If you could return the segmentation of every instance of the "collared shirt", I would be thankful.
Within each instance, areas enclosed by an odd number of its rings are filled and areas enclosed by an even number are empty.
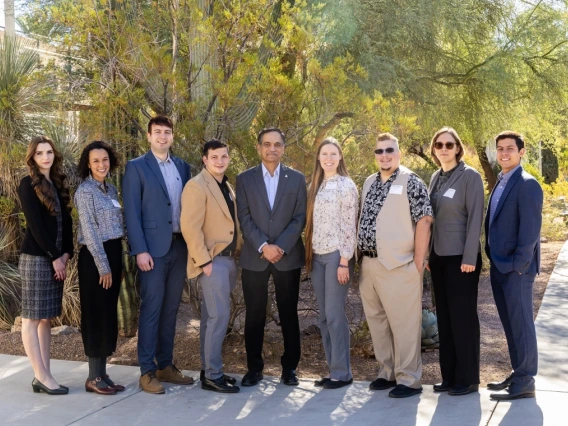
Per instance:
[[[175,164],[168,153],[167,159],[164,161],[160,160],[157,156],[155,156],[166,185],[171,204],[172,218],[173,233],[177,233],[181,232],[180,224],[181,206],[181,196],[183,189],[182,180],[176,165]]]
[[[280,170],[280,163],[276,168],[272,177],[270,173],[262,162],[262,168],[264,181],[268,196],[270,206],[271,210],[273,207],[277,190]]]
[[[231,217],[234,223],[233,239],[231,243],[227,246],[225,250],[235,251],[237,243],[237,231],[236,226],[235,207],[233,197],[230,192],[227,182],[228,182],[228,178],[225,174],[221,183],[216,178],[215,181],[217,182],[226,202],[231,215]]]
[[[501,171],[498,176],[498,181],[496,185],[491,199],[490,212],[490,223],[492,223],[494,215],[500,199],[511,177],[521,165],[520,164],[508,172],[504,174]]]
[[[450,179],[454,171],[459,167],[460,163],[458,163],[455,167],[448,171],[440,170],[437,181],[435,186],[430,194],[430,199],[432,206],[433,211],[436,211],[436,207],[438,200],[439,195],[440,197],[440,191],[444,186]]]
[[[323,181],[316,195],[313,214],[313,229],[312,242],[313,252],[317,254],[326,254],[339,250],[340,256],[350,260],[353,256],[356,246],[356,232],[359,201],[358,191],[354,182],[347,176],[336,175]]]
[[[124,227],[122,209],[118,201],[118,193],[116,187],[106,182],[106,192],[104,185],[89,176],[79,186],[75,194],[74,202],[78,212],[79,221],[78,236],[78,243],[86,246],[93,257],[98,271],[101,276],[111,272],[107,257],[102,242],[124,237]]]
[[[374,183],[373,182],[367,194],[361,215],[360,225],[358,237],[358,247],[364,251],[376,251],[376,220],[389,192],[391,185],[398,175],[399,168],[383,184],[379,172]],[[416,223],[424,216],[433,216],[433,213],[426,185],[422,181],[417,175],[411,173],[408,180],[407,187],[407,196],[409,201],[411,218]]]

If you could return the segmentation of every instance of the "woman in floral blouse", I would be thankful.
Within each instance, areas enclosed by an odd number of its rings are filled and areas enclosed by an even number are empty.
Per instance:
[[[78,259],[78,267],[81,309],[81,330],[85,352],[89,359],[89,375],[85,385],[86,391],[106,395],[113,395],[126,389],[122,386],[114,383],[106,373],[106,359],[115,351],[118,331],[117,307],[122,271],[122,249],[121,240],[124,235],[124,229],[121,205],[118,201],[118,193],[116,188],[105,180],[108,174],[118,166],[115,152],[108,144],[96,140],[84,148],[78,166],[78,172],[83,181],[78,188],[75,195],[75,204],[78,211],[79,220],[78,243],[82,245]]]
[[[330,371],[329,375],[315,382],[315,386],[320,386],[326,389],[335,389],[351,384],[353,380],[350,365],[350,333],[348,321],[345,312],[345,306],[354,266],[353,258],[356,245],[356,225],[358,210],[358,192],[355,184],[349,177],[339,143],[331,136],[322,141],[318,148],[308,196],[306,235],[306,264],[316,295],[319,311],[319,322],[327,363]]]

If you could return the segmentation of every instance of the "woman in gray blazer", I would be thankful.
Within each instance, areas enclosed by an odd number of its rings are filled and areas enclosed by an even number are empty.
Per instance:
[[[435,218],[432,234],[431,249],[428,266],[432,276],[438,321],[440,348],[439,356],[442,378],[442,383],[434,385],[434,391],[441,392],[447,391],[451,395],[463,395],[478,391],[479,379],[480,334],[477,307],[478,284],[482,263],[480,249],[480,237],[484,205],[484,191],[482,179],[478,172],[461,161],[464,153],[464,147],[457,133],[453,128],[446,127],[439,130],[432,139],[430,147],[432,158],[441,168],[433,174],[430,184],[429,191]]]

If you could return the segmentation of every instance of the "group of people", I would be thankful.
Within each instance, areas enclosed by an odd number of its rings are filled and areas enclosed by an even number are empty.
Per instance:
[[[256,147],[262,163],[238,175],[234,190],[225,174],[231,160],[228,145],[214,138],[203,145],[203,170],[192,179],[189,164],[169,152],[174,139],[172,120],[158,115],[148,123],[149,152],[126,163],[122,195],[124,214],[116,188],[106,179],[119,163],[112,147],[98,140],[84,147],[77,171],[83,180],[74,196],[79,219],[79,281],[82,313],[81,330],[89,367],[85,390],[105,395],[125,390],[106,374],[106,358],[115,351],[117,338],[117,304],[122,271],[121,240],[127,233],[131,256],[135,256],[139,274],[141,302],[138,335],[139,386],[148,393],[165,393],[164,382],[186,385],[195,382],[174,366],[173,357],[176,318],[186,278],[196,278],[202,290],[200,343],[202,389],[225,393],[239,393],[236,378],[223,374],[222,347],[230,317],[231,298],[240,266],[245,306],[245,340],[248,372],[242,377],[241,386],[255,386],[263,379],[263,346],[269,279],[273,279],[284,345],[281,382],[291,386],[298,385],[297,368],[301,354],[298,306],[301,267],[307,267],[317,300],[321,333],[329,374],[314,382],[314,386],[335,390],[353,382],[350,360],[350,330],[345,307],[356,260],[361,261],[359,287],[379,369],[377,379],[370,383],[370,390],[390,390],[389,397],[402,398],[422,393],[421,329],[422,279],[424,268],[431,270],[438,318],[442,383],[434,385],[434,391],[464,396],[479,389],[480,333],[477,306],[478,283],[482,265],[480,242],[484,207],[484,186],[479,172],[463,163],[464,147],[455,129],[444,127],[433,136],[429,153],[440,168],[432,177],[429,189],[415,173],[400,165],[401,154],[397,138],[390,133],[379,134],[374,152],[379,171],[365,180],[361,195],[349,176],[340,143],[331,137],[324,139],[318,147],[309,189],[303,174],[281,163],[286,145],[285,133],[273,126],[260,131]],[[507,130],[496,137],[497,159],[503,169],[489,199],[485,223],[485,250],[491,263],[490,276],[494,297],[506,335],[513,372],[501,382],[488,384],[494,400],[534,397],[537,354],[531,291],[539,268],[541,219],[543,194],[538,182],[520,167],[525,150],[522,135]],[[37,137],[29,145],[26,161],[29,171],[18,190],[27,225],[19,263],[23,283],[22,334],[25,349],[34,369],[33,391],[58,395],[69,391],[52,377],[49,366],[50,318],[60,315],[66,264],[74,253],[68,184],[63,173],[61,156],[47,137]]]

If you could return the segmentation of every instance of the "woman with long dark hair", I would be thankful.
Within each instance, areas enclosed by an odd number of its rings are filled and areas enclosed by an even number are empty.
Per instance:
[[[111,146],[101,141],[94,141],[83,149],[78,167],[78,174],[83,180],[76,191],[74,199],[79,218],[78,244],[82,246],[79,253],[78,266],[81,310],[81,330],[85,352],[89,359],[89,375],[85,384],[86,391],[106,395],[112,395],[125,390],[124,386],[114,383],[106,372],[106,360],[116,349],[118,330],[117,308],[122,272],[122,247],[121,240],[124,235],[124,226],[121,206],[118,200],[118,190],[105,179],[118,165],[117,157]]]
[[[335,389],[351,384],[353,380],[350,364],[350,332],[345,310],[345,306],[354,266],[353,258],[356,245],[356,226],[358,210],[358,192],[355,184],[349,177],[340,145],[334,138],[328,137],[322,141],[318,147],[312,178],[307,199],[306,247],[306,268],[311,274],[311,279],[316,295],[319,312],[319,323],[326,359],[331,374],[315,382],[315,386],[320,386],[326,389]]]
[[[39,136],[32,139],[28,146],[25,161],[30,174],[21,180],[18,190],[18,194],[26,222],[26,230],[19,260],[19,267],[22,283],[22,339],[26,353],[32,365],[35,377],[32,382],[33,391],[37,393],[43,391],[51,395],[68,394],[68,388],[59,385],[53,377],[50,370],[51,318],[61,316],[64,281],[66,277],[66,266],[73,253],[72,219],[70,213],[70,196],[61,154],[56,149],[53,142],[47,136]]]
[[[434,385],[434,392],[448,392],[451,396],[463,395],[478,391],[479,380],[480,328],[477,312],[478,283],[482,265],[480,249],[480,240],[484,203],[484,191],[481,176],[475,169],[466,165],[462,160],[464,153],[464,147],[458,134],[453,128],[446,127],[439,130],[432,139],[430,148],[431,156],[440,169],[433,174],[430,184],[429,191],[435,219],[432,230],[429,266],[433,282],[439,333],[440,347],[439,359],[442,377],[442,383]]]

